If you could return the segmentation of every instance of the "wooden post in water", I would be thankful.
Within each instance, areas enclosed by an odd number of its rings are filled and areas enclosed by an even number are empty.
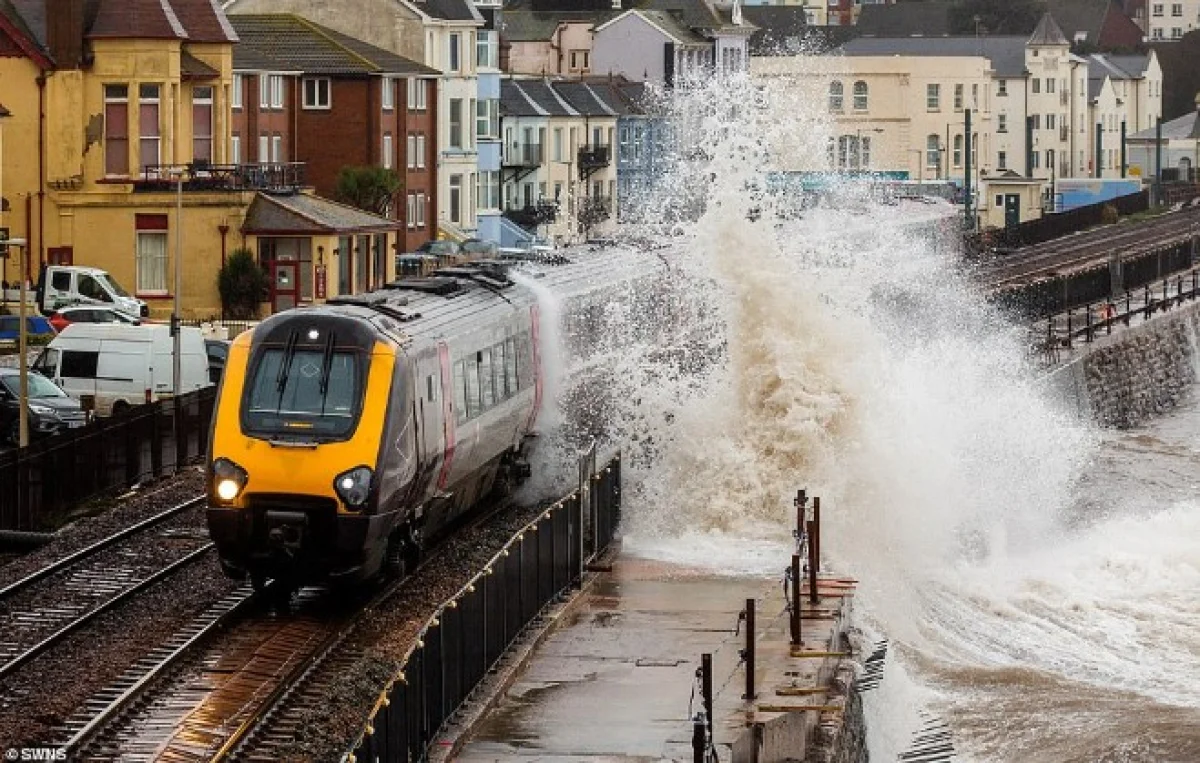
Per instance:
[[[793,554],[791,560],[791,620],[790,624],[791,646],[796,647],[802,646],[801,615],[801,563],[799,554]]]
[[[756,632],[755,615],[755,600],[747,597],[745,610],[746,622],[746,631],[744,656],[745,670],[745,694],[742,698],[748,701],[752,701],[756,698],[755,687],[755,636]]]

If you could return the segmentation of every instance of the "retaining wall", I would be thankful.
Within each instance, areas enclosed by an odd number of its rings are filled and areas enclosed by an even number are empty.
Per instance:
[[[1079,414],[1107,427],[1129,428],[1170,410],[1178,404],[1197,380],[1198,347],[1197,337],[1200,333],[1200,303],[1190,303],[1140,325],[1125,329],[1051,373],[1046,380],[1069,406]]]

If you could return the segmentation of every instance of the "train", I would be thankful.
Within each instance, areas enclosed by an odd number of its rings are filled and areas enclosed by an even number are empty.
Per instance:
[[[216,401],[207,462],[207,524],[225,574],[263,588],[270,579],[289,587],[315,583],[358,583],[383,574],[405,574],[435,537],[450,531],[492,490],[517,487],[529,474],[528,449],[542,403],[543,373],[539,349],[540,309],[535,293],[511,279],[506,267],[479,265],[442,269],[427,277],[402,279],[374,292],[330,298],[325,304],[299,307],[273,315],[232,342]]]

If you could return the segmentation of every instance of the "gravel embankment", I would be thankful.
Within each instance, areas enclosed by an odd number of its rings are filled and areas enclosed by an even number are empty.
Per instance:
[[[402,661],[425,623],[441,605],[470,581],[513,535],[545,509],[544,505],[526,507],[516,507],[448,541],[425,566],[420,569],[388,604],[365,617],[346,647],[364,656],[349,669],[339,665],[337,675],[314,677],[313,684],[327,686],[323,697],[298,713],[298,732],[293,746],[282,751],[282,759],[315,763],[340,759],[360,730],[384,685],[402,666]],[[286,712],[276,721],[281,721],[294,713]]]
[[[42,547],[10,560],[0,567],[0,587],[7,585],[65,556],[104,538],[135,523],[192,498],[199,497],[204,491],[204,467],[188,467],[180,473],[143,485],[132,494],[120,500],[112,499],[112,506],[94,515],[81,518],[58,531],[54,540]]]

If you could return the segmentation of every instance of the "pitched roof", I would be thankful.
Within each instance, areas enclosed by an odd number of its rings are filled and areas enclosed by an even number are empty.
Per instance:
[[[1168,121],[1162,122],[1162,139],[1200,139],[1200,108]],[[1129,140],[1156,140],[1156,128],[1151,127],[1128,136]]]
[[[251,203],[242,226],[242,232],[248,234],[285,233],[345,233],[392,230],[402,228],[403,222],[382,217],[311,194],[278,195],[257,193]]]
[[[0,0],[0,28],[8,27],[9,32],[18,48],[22,49],[29,56],[41,59],[40,63],[47,66],[51,63],[44,45],[44,39],[40,39],[30,25],[28,20],[10,0]]]
[[[221,9],[218,0],[168,0],[180,22],[186,31],[189,42],[237,42],[237,37],[225,14]]]
[[[237,37],[216,0],[85,0],[84,12],[85,36],[92,38],[182,39],[191,42],[237,42]],[[0,13],[27,29],[30,37],[45,51],[47,46],[45,0],[0,0]]]
[[[498,27],[506,40],[517,42],[540,41],[549,41],[560,23],[587,23],[599,25],[620,13],[612,10],[594,11],[575,11],[547,12],[506,8],[502,13]]]
[[[804,52],[804,40],[808,28],[803,6],[777,6],[757,5],[743,7],[742,12],[745,18],[759,28],[751,35],[749,43],[750,55],[795,54]],[[867,7],[886,7],[884,6],[863,6]]]
[[[619,116],[641,115],[645,113],[639,102],[645,83],[631,83],[623,77],[616,78],[600,80],[588,80],[586,84],[593,96],[604,103],[610,111]],[[638,89],[631,87],[636,85]]]
[[[1061,29],[1049,12],[1043,14],[1037,26],[1027,41],[1028,46],[1065,46],[1070,45]]]
[[[261,57],[282,63],[284,69],[294,69],[313,74],[376,74],[437,75],[439,71],[323,26],[294,14],[277,14],[245,15],[235,14],[228,17],[242,42],[235,49],[235,66],[240,69],[253,57],[239,57],[239,50],[244,46],[255,49]]]
[[[536,79],[518,81],[520,90],[542,111],[549,116],[578,116],[577,112],[551,88],[549,81]]]
[[[929,38],[915,37],[893,38],[862,37],[849,41],[838,49],[846,56],[884,56],[895,55],[941,57],[987,57],[998,76],[1018,77],[1025,75],[1025,38],[1013,36],[997,37],[945,37]]]
[[[188,34],[169,0],[128,0],[124,3],[117,0],[100,0],[96,5],[95,15],[85,34],[89,38],[143,38],[186,39]]]
[[[551,87],[570,107],[583,116],[606,117],[616,117],[618,113],[599,97],[588,84],[581,82],[553,82]]]
[[[508,79],[502,79],[501,84],[500,112],[502,116],[521,117],[528,117],[532,116],[541,117],[548,116],[548,112],[542,108],[525,92],[521,82]]]
[[[949,14],[952,3],[939,0],[927,0],[923,2],[863,5],[856,25],[861,35],[879,37],[937,36],[945,36],[950,32]]]
[[[418,0],[414,5],[419,9],[434,18],[453,21],[475,21],[482,22],[483,18],[475,8],[473,3],[469,0]]]
[[[220,72],[200,60],[184,49],[181,53],[181,73],[184,78],[199,79],[210,79],[219,77]]]
[[[616,16],[597,26],[594,31],[599,31],[628,16],[636,16],[655,28],[678,44],[689,45],[708,45],[710,41],[696,33],[678,19],[676,15],[662,10],[635,8]]]
[[[715,29],[728,25],[729,21],[721,16],[717,8],[705,0],[626,0],[622,7],[657,11],[671,16],[684,28],[694,30]]]

